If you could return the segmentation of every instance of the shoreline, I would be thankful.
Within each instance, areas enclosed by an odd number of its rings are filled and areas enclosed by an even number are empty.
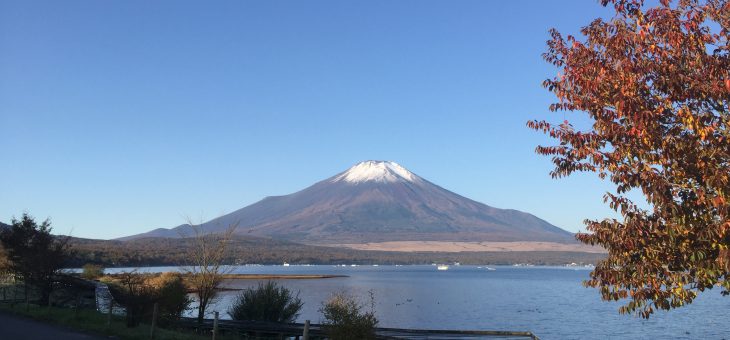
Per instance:
[[[350,277],[346,275],[335,275],[313,274],[241,274],[224,274],[223,280],[224,278],[223,285],[227,281],[257,280],[305,280],[320,279],[343,278]],[[248,288],[235,288],[222,286],[217,289],[219,291],[240,291]]]

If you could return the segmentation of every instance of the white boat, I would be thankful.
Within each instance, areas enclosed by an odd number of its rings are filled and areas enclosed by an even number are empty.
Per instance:
[[[449,268],[449,266],[447,265],[438,265],[437,268],[437,270],[441,270],[440,271],[444,270],[448,270]]]
[[[283,266],[286,267],[290,266],[290,264],[286,262],[285,263],[284,261]]]

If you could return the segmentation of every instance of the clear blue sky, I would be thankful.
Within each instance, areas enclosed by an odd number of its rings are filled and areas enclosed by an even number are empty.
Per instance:
[[[56,233],[95,238],[111,238],[184,223],[184,216],[212,218],[255,202],[266,196],[292,193],[367,159],[393,160],[425,178],[459,194],[496,207],[527,211],[572,232],[583,228],[582,219],[611,215],[601,198],[610,187],[590,174],[557,181],[549,178],[550,160],[534,153],[535,145],[552,141],[524,126],[529,118],[562,121],[564,117],[547,111],[553,97],[540,84],[558,71],[541,59],[550,26],[571,34],[597,17],[612,14],[595,1],[216,1],[0,1],[0,221],[6,222],[26,211],[41,219],[51,217]]]

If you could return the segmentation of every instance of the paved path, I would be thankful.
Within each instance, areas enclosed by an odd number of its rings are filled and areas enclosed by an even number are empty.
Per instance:
[[[114,300],[109,290],[108,285],[99,282],[95,282],[96,287],[95,289],[96,303],[96,307],[97,311],[104,314],[108,313],[108,307],[111,302],[113,307],[112,311],[113,315],[122,316],[126,315],[126,309]]]
[[[51,339],[86,340],[109,339],[101,336],[85,334],[59,326],[45,323],[1,312],[0,313],[0,339],[15,340],[40,340]]]

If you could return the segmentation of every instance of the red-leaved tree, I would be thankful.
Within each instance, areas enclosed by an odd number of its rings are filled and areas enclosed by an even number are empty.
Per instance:
[[[730,3],[726,0],[662,0],[657,7],[647,8],[642,0],[601,0],[603,6],[614,6],[615,16],[610,20],[596,19],[581,30],[583,37],[563,36],[553,29],[544,58],[559,69],[557,77],[544,81],[544,86],[556,95],[558,101],[550,106],[551,110],[586,114],[593,126],[585,131],[576,130],[567,120],[560,124],[538,121],[527,122],[529,127],[546,133],[559,141],[558,145],[537,147],[538,154],[551,155],[556,168],[550,173],[554,177],[568,176],[574,172],[594,172],[614,183],[617,191],[606,194],[605,201],[622,215],[622,219],[586,220],[588,232],[577,236],[581,242],[606,248],[609,256],[597,265],[585,285],[599,288],[604,300],[630,300],[618,310],[622,313],[636,312],[646,318],[656,309],[669,309],[691,303],[699,291],[720,286],[725,296],[730,292],[730,129],[730,62],[728,42],[730,26]],[[649,208],[642,208],[625,196],[631,190],[643,193]]]

